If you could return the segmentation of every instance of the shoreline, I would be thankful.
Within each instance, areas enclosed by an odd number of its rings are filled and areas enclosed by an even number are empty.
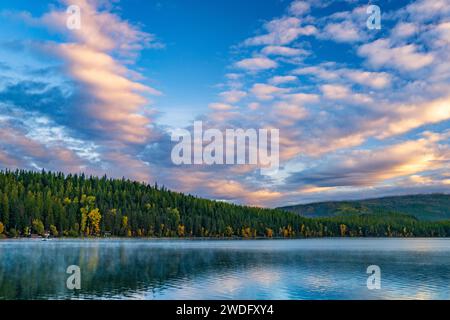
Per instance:
[[[0,238],[0,241],[21,240],[49,241],[60,240],[77,240],[84,241],[113,240],[132,241],[137,240],[160,241],[232,241],[252,241],[271,240],[275,241],[280,240],[318,240],[322,239],[327,240],[333,239],[337,240],[342,239],[353,239],[357,240],[366,239],[397,239],[395,240],[403,239],[407,240],[420,239],[450,239],[450,237],[379,237],[375,237],[370,237],[298,237],[288,238],[280,237],[266,238],[268,237],[248,238],[241,238],[239,237],[233,238],[203,237],[187,237],[183,238],[167,237],[60,237],[47,239],[43,238],[15,237],[17,238]]]

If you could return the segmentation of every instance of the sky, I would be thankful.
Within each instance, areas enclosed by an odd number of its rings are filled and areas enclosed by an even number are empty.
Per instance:
[[[450,191],[450,0],[383,1],[255,0],[169,0],[165,1],[111,0],[87,0],[21,1],[3,0],[0,6],[0,168],[58,171],[136,180],[211,199],[249,205],[272,207],[309,202]],[[201,120],[207,128],[279,129],[280,166],[278,171],[263,175],[258,165],[176,165],[171,160],[172,147],[171,133],[180,128],[192,129],[193,123]],[[66,10],[73,5],[80,7],[80,29],[67,28],[67,20],[74,16]],[[374,22],[367,10],[372,5],[379,6],[381,17],[379,29],[367,26]]]

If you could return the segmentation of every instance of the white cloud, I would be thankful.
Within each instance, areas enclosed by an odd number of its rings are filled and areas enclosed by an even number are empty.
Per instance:
[[[391,77],[388,73],[384,72],[372,72],[357,70],[346,69],[338,70],[338,74],[339,73],[355,83],[373,88],[374,89],[382,89],[388,87],[391,83]]]
[[[343,99],[347,98],[350,94],[350,90],[346,87],[341,85],[336,85],[326,84],[328,85],[323,85],[321,86],[321,90],[326,98],[331,99]]]
[[[287,56],[291,57],[292,56],[307,55],[310,53],[305,50],[283,46],[266,46],[262,51],[263,54],[268,55],[272,55]]]
[[[249,46],[258,45],[285,45],[291,43],[299,37],[303,35],[311,35],[316,34],[317,30],[314,26],[310,25],[305,26],[301,26],[301,20],[297,18],[293,17],[283,17],[285,18],[276,19],[271,21],[265,25],[265,29],[269,32],[267,34],[259,36],[254,37],[246,40],[244,44]]]
[[[287,125],[291,125],[296,123],[296,121],[303,119],[307,116],[308,113],[306,109],[300,105],[286,102],[282,101],[278,102],[274,105],[274,112],[277,117],[282,117],[282,124]]]
[[[232,80],[236,80],[240,79],[243,75],[242,74],[234,73],[229,73],[225,75],[227,79]]]
[[[287,83],[291,82],[295,82],[297,79],[297,77],[293,76],[275,76],[270,79],[269,80],[270,83],[275,85]]]
[[[260,104],[256,102],[251,102],[253,103],[249,103],[248,108],[251,110],[256,110],[260,108]]]
[[[235,107],[229,104],[221,103],[211,103],[210,105],[209,103],[209,108],[216,111],[227,111],[235,109]]]
[[[327,84],[320,87],[320,88],[326,98],[330,100],[342,100],[348,103],[353,104],[368,104],[372,102],[372,99],[368,96],[364,94],[357,93],[353,93],[349,88],[343,85],[331,84]]]
[[[333,71],[322,66],[312,66],[308,67],[305,67],[296,69],[292,71],[293,74],[298,75],[311,75],[318,78],[325,80],[333,80],[338,78],[338,75]]]
[[[324,33],[325,34],[321,35],[328,39],[333,40],[337,42],[356,42],[362,40],[364,36],[360,32],[360,27],[356,25],[351,21],[345,21],[338,23],[328,23],[324,29]]]
[[[257,57],[253,58],[250,58],[244,59],[236,63],[236,67],[250,71],[257,71],[276,68],[278,65],[276,62],[268,58],[264,57]]]
[[[252,87],[251,92],[260,100],[271,100],[277,95],[284,94],[282,93],[286,93],[290,90],[270,85],[258,83],[259,84],[256,84]]]
[[[414,20],[424,21],[425,20],[431,19],[440,15],[445,15],[450,13],[450,0],[419,0],[414,2],[407,6],[407,12],[411,15]]]
[[[447,47],[448,50],[448,45],[450,45],[450,22],[443,22],[445,23],[441,23],[434,28],[436,29],[433,30],[436,35],[436,37],[433,44],[435,47]]]
[[[416,24],[412,23],[404,22],[399,22],[394,28],[391,33],[393,37],[397,39],[401,39],[410,37],[414,35],[418,32],[418,27]]]
[[[434,58],[433,53],[423,53],[418,51],[417,45],[413,44],[395,47],[394,48],[388,39],[380,39],[373,42],[361,46],[358,50],[359,55],[367,58],[369,63],[373,66],[377,67],[390,66],[403,71],[412,71],[417,70],[429,65],[433,62]]]
[[[315,94],[301,93],[291,93],[293,94],[288,94],[284,95],[284,98],[292,103],[297,104],[304,104],[315,103],[319,101],[320,100],[319,95]]]
[[[351,82],[351,84],[357,84],[375,89],[382,89],[387,87],[391,84],[392,78],[390,74],[385,72],[372,72],[356,69],[338,68],[334,65],[323,65],[321,66],[309,67],[296,69],[293,73],[299,75],[308,75],[323,80],[330,81],[347,80]]]
[[[247,93],[243,91],[237,90],[229,90],[231,91],[226,91],[219,94],[223,99],[225,102],[233,104],[238,102],[244,98],[246,97]]]
[[[297,0],[297,1],[292,2],[289,8],[289,13],[299,16],[309,12],[310,10],[310,5],[308,2],[304,1]]]

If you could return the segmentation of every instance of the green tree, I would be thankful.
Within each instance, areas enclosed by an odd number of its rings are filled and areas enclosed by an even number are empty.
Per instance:
[[[32,227],[34,232],[39,235],[44,235],[45,231],[45,228],[43,222],[39,219],[34,219],[32,222]]]
[[[9,214],[10,216],[9,207],[9,199],[7,194],[5,192],[1,200],[1,219],[5,226],[8,226],[9,224]]]
[[[50,232],[52,236],[57,237],[59,233],[56,227],[57,226],[51,225],[50,226]]]

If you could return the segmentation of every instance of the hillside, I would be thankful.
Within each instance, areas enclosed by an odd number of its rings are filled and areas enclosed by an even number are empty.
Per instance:
[[[122,179],[101,178],[92,176],[88,177],[83,174],[67,175],[60,173],[22,171],[0,171],[0,237],[24,237],[37,234],[42,235],[48,232],[55,237],[79,237],[102,236],[135,237],[216,237],[225,238],[320,237],[353,236],[381,237],[388,236],[411,237],[450,236],[450,221],[422,222],[411,216],[399,213],[383,211],[378,215],[359,213],[339,217],[317,218],[307,218],[295,213],[282,210],[240,206],[228,203],[204,199],[171,191],[165,188]]]
[[[450,194],[423,194],[421,195],[412,195],[387,197],[355,201],[344,201],[315,203],[282,207],[281,209],[296,213],[305,217],[332,217],[353,214],[380,214],[390,212],[400,213],[413,216],[420,220],[427,221],[434,221],[450,219]]]

